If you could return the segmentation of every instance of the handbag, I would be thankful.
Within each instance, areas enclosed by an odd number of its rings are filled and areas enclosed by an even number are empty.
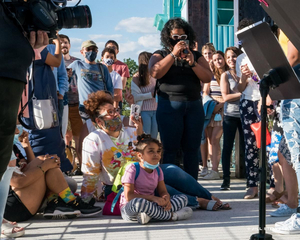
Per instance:
[[[261,148],[261,120],[260,122],[254,123],[253,122],[250,126],[255,135],[257,146],[259,148]],[[269,132],[268,128],[266,128],[266,146],[270,144],[271,142],[271,136]]]
[[[55,111],[53,99],[52,97],[49,97],[49,99],[40,100],[38,99],[33,95],[32,101],[33,111],[33,115],[34,121],[36,128],[40,130],[44,129],[48,129],[55,126],[58,126],[58,116],[56,111]]]

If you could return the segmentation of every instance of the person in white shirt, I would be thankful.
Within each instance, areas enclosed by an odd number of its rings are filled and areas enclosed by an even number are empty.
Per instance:
[[[122,88],[123,90],[122,83],[122,79],[120,75],[115,71],[113,70],[112,66],[116,58],[116,54],[114,50],[111,48],[105,48],[102,52],[102,61],[107,67],[110,73],[112,80],[114,91],[114,107],[118,107],[119,106],[119,102],[122,101]]]

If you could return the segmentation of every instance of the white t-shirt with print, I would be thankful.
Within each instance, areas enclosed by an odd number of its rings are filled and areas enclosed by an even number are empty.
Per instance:
[[[123,89],[122,84],[122,80],[120,74],[116,73],[118,72],[113,71],[111,72],[110,73],[111,76],[114,89]]]
[[[242,95],[241,99],[245,99],[253,101],[257,101],[261,99],[260,98],[259,84],[255,82],[252,78],[248,78],[247,81],[247,85],[245,89],[242,93]],[[259,78],[253,66],[250,61],[250,60],[245,53],[243,53],[237,57],[236,64],[236,68],[237,76],[240,78],[242,75],[241,70],[241,66],[247,64],[251,72]]]
[[[123,127],[118,137],[119,138],[111,138],[107,133],[100,129],[97,129],[89,134],[83,141],[82,160],[82,165],[83,179],[81,191],[81,197],[88,202],[93,196],[97,189],[97,185],[101,182],[107,185],[112,185],[115,177],[120,169],[128,160],[132,160],[130,149],[128,147],[128,143],[131,142],[136,141],[137,137],[137,133],[135,128],[129,127]]]

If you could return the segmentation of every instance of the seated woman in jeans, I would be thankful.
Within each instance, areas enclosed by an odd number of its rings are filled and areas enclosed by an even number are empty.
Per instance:
[[[111,96],[103,91],[99,91],[89,95],[89,99],[84,102],[86,109],[95,125],[92,125],[87,128],[90,132],[88,136],[84,139],[83,148],[83,161],[82,170],[84,174],[81,192],[84,201],[88,201],[95,195],[97,195],[98,186],[103,182],[105,187],[105,194],[106,198],[112,192],[111,189],[114,180],[119,170],[127,161],[132,159],[131,154],[132,149],[129,145],[129,143],[137,140],[137,135],[141,135],[143,127],[140,120],[131,119],[135,122],[136,128],[124,127],[121,122],[119,113],[113,108],[113,100]],[[217,198],[213,196],[209,191],[204,188],[190,175],[175,165],[167,164],[162,164],[161,169],[163,170],[165,183],[167,184],[167,190],[171,196],[183,193],[188,197],[188,206],[198,207],[209,210],[226,209],[230,208],[228,204],[224,204]]]
[[[180,18],[173,18],[168,21],[161,32],[161,43],[164,48],[155,52],[151,58],[149,63],[150,75],[158,80],[158,91],[157,89],[158,98],[157,119],[158,127],[163,146],[163,163],[175,164],[177,152],[182,149],[184,157],[184,170],[196,179],[198,178],[199,163],[200,157],[200,147],[202,130],[204,121],[204,112],[201,99],[201,82],[206,83],[210,82],[212,75],[207,62],[201,54],[197,51],[191,50],[195,48],[195,34],[192,28],[187,22]]]

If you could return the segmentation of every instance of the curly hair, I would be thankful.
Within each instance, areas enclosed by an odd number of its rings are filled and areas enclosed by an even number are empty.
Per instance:
[[[150,134],[147,134],[143,133],[143,134],[137,137],[137,141],[134,142],[135,148],[136,146],[135,150],[136,152],[143,153],[143,152],[147,145],[151,144],[149,143],[154,143],[156,144],[160,147],[162,147],[162,144],[156,139],[152,138]]]
[[[215,75],[216,80],[220,86],[220,80],[222,72],[218,68],[214,66],[213,71],[214,77]],[[225,70],[226,72],[229,68],[225,60],[224,54],[223,52],[218,50],[219,51],[214,52],[213,55],[219,54],[220,55],[223,57],[225,65]]]
[[[88,95],[88,100],[85,100],[84,102],[84,106],[88,115],[90,116],[92,121],[95,122],[96,117],[97,118],[102,107],[107,104],[113,104],[113,100],[112,96],[108,93],[104,91],[96,91],[98,92],[94,92]]]
[[[212,51],[212,52],[216,52],[216,50],[213,44],[211,43],[207,43],[203,45],[201,51],[202,55],[204,51],[204,50],[208,49]]]
[[[170,35],[172,30],[175,29],[183,29],[186,35],[187,35],[187,39],[189,40],[189,47],[190,49],[194,49],[195,47],[196,36],[194,31],[190,25],[189,24],[189,23],[184,20],[180,18],[170,18],[172,19],[168,20],[164,26],[164,27],[161,32],[161,45],[165,48],[170,49],[168,48],[173,48],[172,44],[170,42]]]
[[[147,86],[149,83],[149,76],[148,67],[149,61],[152,55],[152,53],[148,52],[142,52],[139,54],[138,61],[139,66],[138,68],[139,76],[139,80],[140,86]]]

